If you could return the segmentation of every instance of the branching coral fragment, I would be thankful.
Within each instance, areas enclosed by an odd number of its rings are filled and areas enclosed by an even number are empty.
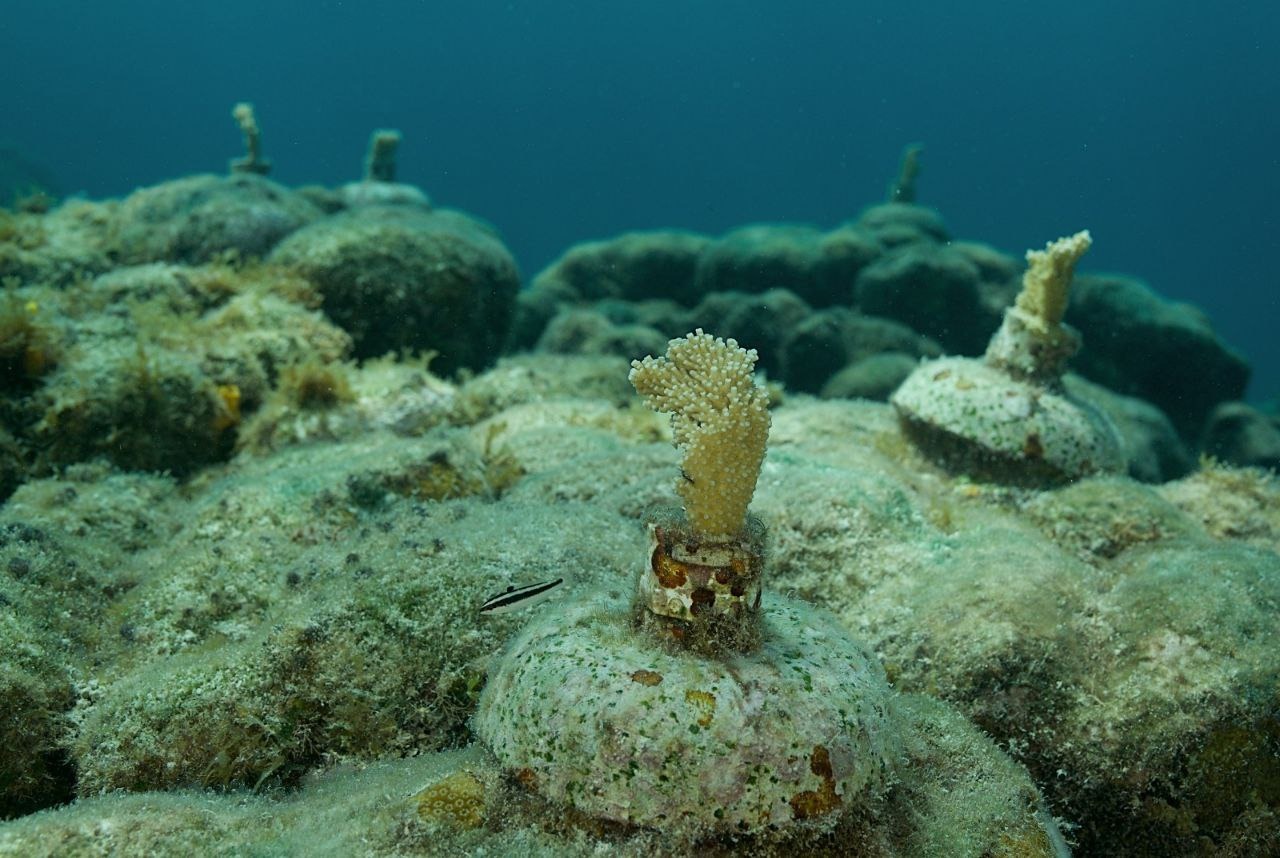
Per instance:
[[[686,514],[695,530],[707,536],[730,536],[742,527],[763,460],[770,421],[765,392],[753,383],[752,372],[758,353],[740,348],[735,340],[717,338],[700,330],[669,342],[667,356],[633,361],[629,379],[653,409],[670,413],[675,444],[683,451],[682,478],[676,488],[685,503]]]
[[[1055,327],[1061,323],[1066,309],[1069,289],[1076,263],[1091,246],[1091,236],[1087,229],[1049,243],[1043,251],[1029,250],[1026,254],[1028,268],[1023,277],[1023,288],[1016,300],[1017,307],[1049,328]]]

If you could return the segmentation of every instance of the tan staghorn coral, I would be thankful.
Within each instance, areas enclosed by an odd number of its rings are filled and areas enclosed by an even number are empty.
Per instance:
[[[751,373],[757,358],[756,350],[741,349],[735,340],[714,337],[700,330],[669,342],[667,356],[633,361],[630,380],[652,409],[670,413],[675,443],[684,453],[681,479],[676,487],[693,530],[707,537],[729,537],[740,531],[759,475],[770,424],[766,393],[754,384]]]
[[[1016,307],[1048,327],[1055,327],[1061,323],[1066,310],[1069,287],[1073,276],[1075,264],[1091,246],[1091,236],[1087,229],[1049,243],[1043,251],[1030,250],[1025,253],[1029,268],[1023,276],[1023,288],[1016,300]]]

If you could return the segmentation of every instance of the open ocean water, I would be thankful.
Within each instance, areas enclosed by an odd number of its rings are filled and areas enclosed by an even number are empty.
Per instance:
[[[278,182],[333,184],[357,177],[367,133],[376,126],[402,130],[401,179],[425,187],[436,200],[479,214],[497,226],[528,277],[573,243],[633,229],[677,226],[715,234],[751,221],[805,221],[829,228],[882,196],[904,144],[925,143],[919,202],[938,208],[957,237],[984,241],[1013,253],[1087,226],[1097,240],[1084,268],[1137,275],[1163,295],[1197,304],[1254,366],[1251,399],[1280,396],[1280,223],[1276,205],[1280,171],[1280,4],[1251,0],[1207,4],[1190,0],[1083,0],[1068,4],[989,0],[977,3],[907,2],[568,2],[564,0],[171,3],[152,0],[88,3],[5,0],[0,42],[0,138],[46,166],[63,191],[101,197],[198,171],[220,171],[240,144],[228,108],[242,99],[256,106]]]

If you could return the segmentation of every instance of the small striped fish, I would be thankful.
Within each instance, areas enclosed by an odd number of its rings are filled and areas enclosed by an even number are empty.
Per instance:
[[[488,598],[478,610],[483,615],[495,615],[528,607],[541,601],[563,582],[563,577],[552,580],[520,587],[510,586],[504,591]]]

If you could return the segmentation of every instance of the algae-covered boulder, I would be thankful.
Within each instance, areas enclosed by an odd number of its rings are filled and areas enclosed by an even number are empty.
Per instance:
[[[1032,534],[1021,537],[1031,553],[1013,552],[1008,534],[995,541],[1004,560],[964,559],[965,571],[945,568],[938,571],[973,595],[962,636],[941,648],[917,651],[927,659],[900,676],[906,687],[935,686],[1010,748],[1040,777],[1059,813],[1078,822],[1077,839],[1086,855],[1119,849],[1133,855],[1197,854],[1196,849],[1220,849],[1226,854],[1263,854],[1279,835],[1274,695],[1280,669],[1269,642],[1278,631],[1274,610],[1280,585],[1280,560],[1274,552],[1205,541],[1199,526],[1152,490],[1112,476],[1088,481],[1031,499],[1026,512],[1051,539],[1078,559],[1035,548]],[[979,686],[957,681],[976,674],[962,662],[981,652],[974,644],[980,640],[990,645],[990,659]],[[1052,568],[1058,585],[1045,590],[1042,573]],[[913,625],[934,625],[927,610]],[[871,616],[893,616],[877,605]],[[1032,645],[1042,635],[1047,648]],[[949,601],[939,592],[939,609]]]
[[[108,620],[110,604],[137,581],[129,568],[130,554],[164,534],[168,517],[164,511],[174,488],[171,479],[140,475],[111,475],[107,467],[68,467],[60,479],[25,484],[0,509],[0,820],[71,800],[79,773],[66,747],[70,711],[92,694],[96,681],[93,675],[122,632]]]
[[[806,403],[798,399],[774,415],[770,460],[792,479],[763,477],[757,509],[770,528],[778,584],[820,600],[878,652],[895,687],[942,697],[954,703],[1030,769],[1058,815],[1074,823],[1081,854],[1263,854],[1280,839],[1273,730],[1280,663],[1269,643],[1280,631],[1274,609],[1280,578],[1280,485],[1263,471],[1210,468],[1155,489],[1118,475],[1083,479],[1053,490],[1011,490],[923,468],[873,403]]]
[[[541,858],[589,858],[603,854],[624,858],[692,854],[656,829],[607,829],[576,816],[556,813],[500,773],[496,761],[479,745],[465,749],[355,765],[336,765],[309,778],[295,791],[178,791],[104,795],[0,825],[0,856],[79,858],[107,854],[143,854],[152,856],[289,854],[390,856],[495,854]],[[749,854],[777,858],[788,855],[840,856],[855,849],[887,858],[929,858],[942,854],[964,858],[998,855],[1062,858],[1069,852],[1026,773],[953,710],[933,699],[911,696],[903,704],[907,756],[897,785],[876,819],[850,814],[835,831],[821,836],[802,830],[789,836],[734,837],[704,845],[697,854]]]
[[[967,257],[978,269],[981,279],[993,289],[1002,292],[1004,299],[997,305],[1002,308],[1013,299],[1019,288],[1019,279],[1025,264],[1020,260],[989,245],[980,242],[957,240],[950,241],[949,245]]]
[[[168,471],[183,477],[203,466],[227,456],[234,441],[235,416],[226,390],[221,390],[202,370],[198,358],[183,350],[116,339],[98,344],[92,355],[57,372],[40,394],[44,414],[32,433],[44,459],[51,465],[63,465],[102,456],[125,469]]]
[[[1231,540],[1280,553],[1280,482],[1275,473],[1255,468],[1234,468],[1207,461],[1198,470],[1183,478],[1160,487],[1161,494],[1204,528],[1207,533],[1218,539]]]
[[[1157,483],[1181,477],[1193,468],[1193,457],[1167,416],[1158,408],[1146,400],[1120,395],[1069,372],[1063,379],[1065,389],[1076,399],[1087,402],[1107,416],[1117,431],[1129,475],[1142,482]]]
[[[532,350],[549,322],[563,309],[567,309],[580,303],[576,292],[558,279],[535,280],[534,284],[520,290],[515,296],[507,341],[504,346],[504,353]]]
[[[45,534],[8,525],[0,527],[0,591],[3,595],[0,605],[0,820],[69,798],[73,774],[60,750],[62,728],[61,717],[74,701],[72,660],[67,647],[48,626],[50,605],[40,603],[38,593],[50,566],[60,565],[56,553],[39,544]]]
[[[125,266],[51,297],[49,303],[66,330],[64,351],[25,405],[33,415],[22,436],[31,445],[33,468],[59,467],[101,457],[126,470],[164,471],[184,477],[231,454],[242,418],[261,404],[283,368],[308,361],[334,362],[347,354],[350,341],[319,314],[295,301],[306,285],[268,268],[150,264]]]
[[[1167,302],[1140,281],[1128,277],[1095,275],[1079,277],[1072,291],[1065,319],[1080,330],[1087,345],[1073,362],[1075,370],[1119,393],[1150,400],[1167,414],[1184,438],[1196,439],[1210,410],[1219,402],[1241,399],[1251,371],[1246,361],[1218,337],[1203,314],[1189,305]]]
[[[1091,843],[1120,842],[1133,844],[1132,855],[1203,854],[1209,846],[1219,854],[1270,855],[1280,840],[1280,724],[1275,693],[1280,683],[1275,644],[1280,628],[1275,606],[1280,603],[1280,560],[1275,553],[1241,546],[1216,546],[1162,539],[1136,547],[1118,560],[1116,585],[1095,606],[1100,624],[1089,633],[1096,666],[1074,683],[1081,693],[1060,713],[1061,725],[1048,756],[1067,772],[1093,772],[1091,778],[1070,777],[1057,788],[1082,828],[1082,839]]]
[[[842,307],[830,307],[812,313],[795,324],[784,346],[783,362],[784,370],[783,378],[789,389],[802,392],[818,393],[829,379],[844,367],[869,357],[886,352],[906,354],[916,357],[939,357],[943,351],[936,342],[913,331],[902,323],[888,319],[864,315]]]
[[[574,245],[536,277],[531,288],[537,290],[559,287],[580,300],[591,301],[609,298],[620,298],[634,301],[650,298],[668,298],[691,306],[701,296],[695,285],[695,271],[699,256],[711,241],[703,235],[681,231],[648,231],[627,233],[613,238]]]
[[[915,204],[899,202],[888,202],[867,207],[861,212],[854,225],[868,232],[883,245],[890,248],[917,242],[946,242],[950,240],[950,235],[941,216],[933,209]]]
[[[491,591],[605,541],[633,541],[606,512],[579,504],[551,512],[542,504],[492,503],[495,472],[488,468],[480,446],[458,430],[441,430],[405,440],[373,430],[343,443],[294,446],[208,481],[164,540],[131,560],[137,584],[112,607],[113,624],[128,631],[107,648],[118,664],[74,716],[74,733],[67,741],[83,796],[105,790],[292,783],[327,757],[365,758],[446,747],[460,742],[481,675],[475,662],[493,651],[511,623],[489,621],[475,610]],[[504,544],[512,548],[495,555],[489,549]]]
[[[1235,465],[1280,469],[1280,417],[1273,416],[1242,402],[1227,402],[1218,405],[1209,416],[1200,440],[1201,450],[1206,454]]]
[[[705,250],[698,262],[697,280],[699,293],[732,291],[757,293],[776,288],[786,288],[801,296],[814,294],[816,287],[816,268],[821,255],[822,232],[815,227],[785,224],[758,224],[738,228],[718,239]]]
[[[816,307],[845,305],[850,297],[852,287],[861,271],[870,264],[884,251],[884,247],[871,232],[851,224],[844,224],[824,234],[820,242],[821,255],[816,268],[816,290],[805,298]]]
[[[1041,794],[1023,768],[996,749],[990,737],[946,704],[926,695],[901,695],[897,710],[904,744],[904,759],[898,770],[899,784],[887,812],[911,819],[914,823],[892,834],[882,831],[868,840],[885,842],[884,854],[907,856],[1030,856],[1067,858],[1072,852]],[[828,855],[846,854],[848,840],[837,839]]]
[[[668,300],[689,308],[717,293],[762,293],[783,287],[805,302],[821,307],[845,302],[857,273],[879,254],[881,247],[866,231],[848,225],[826,233],[814,227],[785,224],[761,224],[738,228],[717,239],[682,231],[655,231],[628,233],[610,239],[576,245],[536,277],[529,292],[557,296],[556,300],[573,302],[618,299],[634,302]]]
[[[900,352],[886,352],[869,356],[850,364],[830,378],[822,387],[821,394],[824,398],[863,398],[886,402],[889,397],[916,368],[919,359]]]
[[[600,312],[586,309],[570,309],[561,312],[550,321],[537,343],[537,350],[554,354],[617,355],[632,360],[662,349],[668,339],[665,335],[647,325],[629,324],[616,324]]]
[[[871,235],[850,225],[826,234],[815,227],[789,224],[758,224],[738,228],[716,240],[702,253],[697,266],[697,287],[700,294],[723,291],[759,293],[783,287],[817,308],[845,302],[851,286],[859,271],[879,253],[881,247]]]
[[[100,310],[125,306],[136,312],[140,306],[158,312],[177,316],[198,314],[210,309],[226,299],[231,290],[226,281],[227,270],[214,266],[204,268],[179,264],[158,262],[135,265],[119,266],[85,284],[83,302]]]
[[[65,202],[48,212],[9,212],[0,208],[0,278],[13,277],[24,283],[40,282],[52,286],[65,286],[83,278],[109,270],[115,261],[108,236],[115,203],[97,203],[74,199]]]
[[[814,392],[832,375],[848,362],[847,321],[852,312],[844,308],[826,308],[810,314],[794,326],[784,348],[785,383],[796,392]]]
[[[759,356],[759,367],[773,377],[782,375],[785,345],[791,339],[796,328],[810,316],[810,307],[797,295],[785,288],[773,288],[760,293],[747,293],[735,291],[712,293],[690,313],[690,324],[694,327],[704,327],[740,341],[752,343]]]
[[[206,174],[188,177],[137,190],[122,202],[112,222],[112,239],[123,260],[131,262],[165,261],[195,263],[207,262],[231,250],[244,257],[264,257],[283,237],[320,216],[321,211],[304,197],[279,184],[253,173],[235,173],[225,176]]]
[[[429,212],[407,207],[368,207],[331,216],[293,235],[273,252],[271,261],[292,268],[316,286],[325,314],[352,336],[356,357],[373,357],[402,350],[435,351],[436,368],[447,373],[464,367],[480,369],[493,361],[506,338],[519,278],[514,260],[495,233],[486,225],[461,213],[445,210]]]
[[[983,243],[971,241],[950,241],[948,246],[966,257],[978,270],[978,295],[980,304],[988,316],[997,317],[1013,302],[1020,288],[1020,277],[1025,267],[1023,261]]]
[[[979,352],[995,326],[996,318],[981,305],[978,292],[979,271],[965,254],[951,248],[924,242],[915,242],[893,249],[863,270],[855,282],[854,293],[856,306],[865,313],[894,319],[939,342],[949,351],[970,354]]]
[[[1038,535],[1014,524],[991,521],[984,528],[936,539],[928,549],[902,557],[906,573],[877,581],[874,590],[847,612],[849,620],[861,624],[865,636],[874,641],[898,688],[930,692],[959,704],[969,717],[1001,739],[1039,748],[1056,707],[1064,705],[1068,689],[1064,684],[1081,652],[1072,629],[1062,621],[1083,606],[1094,573],[1064,552],[1048,550]],[[914,614],[910,625],[898,627],[893,619],[907,612]]]

